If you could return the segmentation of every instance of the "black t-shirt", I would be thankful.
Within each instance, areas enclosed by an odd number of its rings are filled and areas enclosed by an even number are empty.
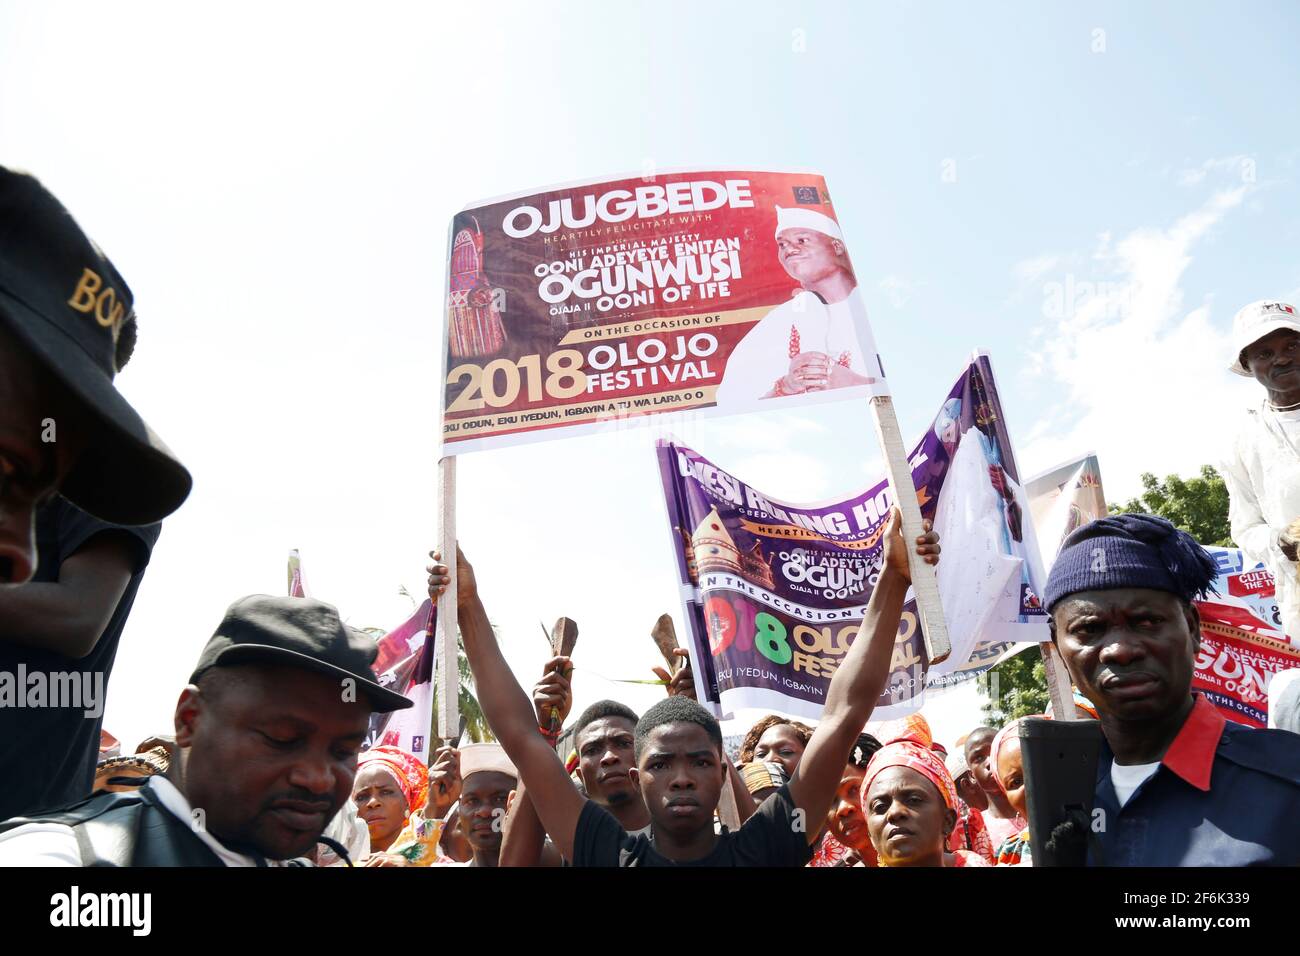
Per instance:
[[[646,833],[631,837],[608,811],[589,800],[583,808],[576,828],[574,842],[574,866],[647,867],[653,866],[750,867],[801,867],[810,859],[813,847],[809,846],[807,828],[793,803],[787,785],[765,799],[736,832],[721,832],[713,850],[704,858],[686,863],[675,863],[655,851],[651,838]]]
[[[87,656],[79,660],[9,641],[0,633],[0,678],[27,703],[37,702],[32,674],[44,674],[45,706],[13,706],[14,700],[0,699],[0,820],[71,804],[90,796],[98,754],[104,699],[121,634],[162,526],[124,527],[100,522],[59,496],[37,513],[38,564],[33,582],[57,582],[62,564],[98,534],[117,534],[133,551],[133,575],[103,634]],[[68,703],[72,698],[74,681],[82,706],[48,706],[54,702]],[[86,706],[86,692],[94,696],[94,707]],[[86,710],[99,710],[98,716],[86,717]],[[95,675],[102,674],[102,682],[97,687]]]

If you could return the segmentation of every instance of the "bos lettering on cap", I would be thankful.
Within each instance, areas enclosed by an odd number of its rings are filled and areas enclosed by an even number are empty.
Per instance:
[[[104,279],[92,268],[85,267],[67,303],[71,307],[79,312],[93,316],[100,326],[110,330],[115,345],[127,315],[127,310],[122,298],[113,286],[105,283]]]

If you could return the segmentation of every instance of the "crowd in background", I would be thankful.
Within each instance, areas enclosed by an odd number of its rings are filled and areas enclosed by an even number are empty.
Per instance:
[[[977,725],[946,747],[921,716],[873,724],[910,579],[909,554],[934,565],[942,545],[932,530],[906,543],[896,512],[886,527],[881,571],[856,639],[835,673],[815,727],[773,714],[751,728],[734,760],[686,665],[671,674],[665,699],[639,715],[618,701],[599,701],[569,724],[572,753],[556,751],[572,702],[570,658],[556,656],[527,695],[499,651],[468,559],[458,555],[456,614],[485,716],[499,742],[439,748],[429,762],[391,745],[363,750],[370,716],[412,706],[375,678],[375,644],[320,600],[255,596],[233,602],[179,693],[172,727],[128,755],[97,761],[103,710],[31,703],[29,674],[59,676],[58,687],[103,700],[122,630],[162,525],[189,494],[191,475],[113,386],[139,335],[130,287],[57,200],[30,175],[0,171],[0,679],[0,865],[305,866],[1025,866],[1034,862],[1028,806],[1044,783],[1025,773],[1021,719],[999,729]],[[1052,833],[1093,865],[1300,865],[1300,742],[1294,679],[1276,678],[1272,695],[1280,729],[1252,730],[1228,720],[1190,685],[1201,631],[1193,602],[1214,579],[1213,561],[1189,536],[1157,517],[1117,514],[1072,532],[1053,566],[1044,597],[1055,645],[1075,685],[1075,716],[1098,721],[1103,740],[1092,807],[1102,824]],[[1230,477],[1234,537],[1274,571],[1289,631],[1300,619],[1296,582],[1300,479],[1300,326],[1290,304],[1264,301],[1239,313],[1233,371],[1256,377],[1269,395],[1241,433]],[[452,573],[433,555],[429,595],[440,598]]]

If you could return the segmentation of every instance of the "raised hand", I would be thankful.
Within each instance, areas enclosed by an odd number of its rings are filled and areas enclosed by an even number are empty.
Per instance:
[[[548,728],[552,725],[552,713],[556,711],[558,722],[561,726],[572,709],[573,698],[570,680],[573,666],[569,657],[557,656],[549,660],[544,666],[543,678],[534,686],[532,697],[539,727]]]
[[[689,652],[683,648],[675,648],[672,653],[682,661],[674,675],[670,675],[664,667],[654,667],[653,671],[659,679],[665,681],[666,689],[668,696],[674,696],[681,695],[693,700],[697,699],[693,673],[689,661]]]
[[[902,523],[901,512],[895,506],[891,511],[884,532],[884,551],[886,568],[902,575],[910,583],[911,577],[906,544],[902,535]],[[924,534],[916,538],[915,551],[927,564],[934,565],[938,563],[940,551],[939,536],[932,529],[932,522],[928,519],[923,522]]]
[[[441,552],[432,550],[429,555],[433,562],[425,568],[428,574],[428,594],[435,604],[450,582],[450,577],[447,566],[441,564]],[[476,593],[476,582],[472,566],[469,564],[458,544],[457,549],[457,582],[458,602],[464,602]]]
[[[459,768],[459,751],[449,746],[445,746],[434,752],[429,771],[429,784],[428,811],[425,815],[431,819],[441,819],[460,796],[462,781]]]

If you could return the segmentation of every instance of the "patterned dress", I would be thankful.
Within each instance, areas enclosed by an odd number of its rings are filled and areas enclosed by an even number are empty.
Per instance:
[[[948,849],[954,852],[961,850],[973,852],[983,858],[987,863],[992,864],[996,862],[995,850],[982,813],[978,809],[970,807],[963,801],[959,801],[958,821],[948,841]]]
[[[848,847],[839,842],[828,830],[818,844],[807,867],[845,867],[852,866],[857,860],[856,854]]]
[[[1030,850],[1030,830],[1026,828],[1018,834],[1008,838],[998,847],[996,865],[1003,866],[1032,866],[1032,860]]]

